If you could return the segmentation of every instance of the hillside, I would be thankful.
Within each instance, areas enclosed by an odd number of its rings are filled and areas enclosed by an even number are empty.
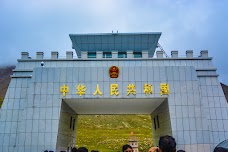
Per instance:
[[[152,146],[152,135],[151,130],[152,124],[151,119],[149,115],[79,115],[78,119],[77,138],[76,143],[77,147],[84,146],[88,147],[90,151],[91,150],[99,150],[99,152],[114,152],[121,151],[122,145],[127,144],[130,136],[130,132],[134,132],[134,136],[138,137],[139,143],[139,152],[147,152],[150,146]]]
[[[0,108],[2,104],[4,98],[9,84],[11,79],[10,76],[10,74],[11,76],[13,72],[11,71],[16,67],[14,66],[9,66],[5,67],[0,67]]]
[[[222,88],[226,98],[226,99],[228,103],[228,86],[222,83],[221,84]]]

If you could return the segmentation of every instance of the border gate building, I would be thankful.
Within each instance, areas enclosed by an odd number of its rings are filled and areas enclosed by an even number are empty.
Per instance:
[[[31,58],[28,52],[22,52],[17,65],[13,72],[12,78],[0,112],[0,151],[9,152],[41,152],[47,150],[52,150],[56,152],[65,151],[70,151],[71,147],[75,147],[77,120],[77,116],[81,114],[150,114],[152,122],[152,133],[155,143],[158,142],[160,136],[168,134],[173,136],[177,142],[177,149],[183,149],[188,152],[192,151],[197,152],[212,152],[215,146],[228,138],[228,106],[216,72],[216,68],[212,62],[212,57],[208,56],[208,50],[202,50],[197,57],[193,56],[193,50],[186,50],[186,57],[178,57],[178,51],[171,51],[171,58],[164,58],[162,50],[155,52],[161,33],[157,32],[149,33],[116,33],[94,34],[70,34],[70,38],[72,42],[72,46],[76,51],[78,58],[74,58],[72,51],[66,51],[66,58],[58,58],[58,52],[51,52],[51,59],[44,58],[44,52],[37,52],[35,58]]]

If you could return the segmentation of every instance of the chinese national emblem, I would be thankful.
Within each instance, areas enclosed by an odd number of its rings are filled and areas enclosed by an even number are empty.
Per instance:
[[[112,68],[111,66],[109,70],[110,78],[118,78],[119,70],[120,69],[116,66],[112,66]]]

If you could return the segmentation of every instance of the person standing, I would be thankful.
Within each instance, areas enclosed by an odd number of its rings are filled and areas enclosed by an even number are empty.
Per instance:
[[[133,150],[131,146],[127,144],[125,145],[123,145],[122,150],[122,152],[133,152]]]
[[[148,152],[176,152],[176,142],[174,138],[171,136],[168,135],[160,137],[159,142],[159,147],[151,147]]]

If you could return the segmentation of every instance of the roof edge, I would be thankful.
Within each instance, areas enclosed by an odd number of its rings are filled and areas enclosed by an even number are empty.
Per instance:
[[[135,35],[150,34],[155,34],[160,35],[163,33],[161,32],[137,32],[135,33],[88,33],[74,34],[69,34],[69,36],[73,36],[88,35]]]

